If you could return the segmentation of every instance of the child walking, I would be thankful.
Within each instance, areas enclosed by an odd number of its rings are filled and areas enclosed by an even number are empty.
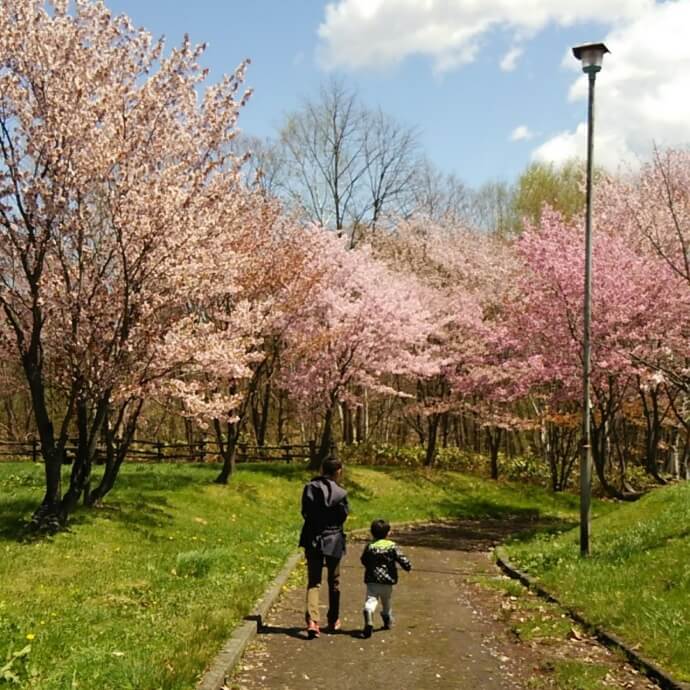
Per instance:
[[[393,621],[391,603],[393,587],[398,581],[397,563],[406,571],[411,571],[411,563],[398,549],[397,545],[392,541],[386,538],[390,530],[390,524],[381,518],[373,521],[370,528],[373,539],[365,548],[361,557],[361,562],[365,568],[364,581],[366,585],[366,596],[363,613],[364,617],[364,627],[362,635],[365,639],[371,637],[373,626],[373,615],[380,599],[382,607],[381,613],[384,629],[391,629]]]

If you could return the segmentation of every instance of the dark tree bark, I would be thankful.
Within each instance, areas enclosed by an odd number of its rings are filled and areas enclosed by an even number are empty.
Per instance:
[[[332,424],[335,401],[332,401],[325,413],[324,418],[319,446],[315,455],[309,462],[308,469],[312,471],[316,471],[320,470],[322,464],[332,450],[333,446],[333,441]]]
[[[74,390],[68,401],[60,433],[57,439],[56,438],[47,403],[45,382],[43,377],[41,348],[39,343],[40,333],[34,330],[29,348],[22,356],[22,363],[28,381],[38,434],[40,441],[45,473],[45,493],[41,503],[32,516],[31,523],[38,529],[56,530],[63,524],[64,517],[61,508],[61,475],[65,452],[69,422],[72,417]],[[36,317],[36,323],[42,323],[42,318]]]
[[[88,495],[91,479],[91,472],[97,449],[97,442],[102,433],[102,428],[107,414],[109,394],[105,394],[99,401],[93,418],[89,420],[89,407],[87,401],[82,398],[76,401],[76,411],[78,435],[76,452],[72,467],[69,486],[62,499],[61,504],[62,520],[66,520],[68,515],[72,512],[85,492],[87,493],[86,503],[88,504]]]
[[[106,418],[102,426],[102,432],[106,448],[104,471],[99,484],[92,490],[85,486],[84,500],[87,505],[91,506],[99,504],[106,495],[113,489],[121,467],[132,444],[144,401],[140,397],[121,402],[114,420],[111,420],[112,410],[106,410]]]
[[[342,435],[343,443],[347,445],[352,445],[354,442],[354,430],[352,410],[350,406],[347,402],[341,402],[342,418]]]
[[[661,484],[667,484],[666,480],[659,473],[659,450],[662,434],[662,424],[668,412],[668,407],[662,412],[659,401],[661,386],[656,386],[647,390],[643,387],[639,376],[638,379],[638,391],[641,400],[645,422],[645,442],[644,467],[648,474]]]
[[[442,415],[441,424],[441,437],[442,439],[441,443],[443,448],[447,448],[448,446],[449,430],[450,426],[449,419],[449,413],[447,412]]]
[[[241,431],[244,424],[251,401],[256,391],[267,366],[266,360],[262,360],[256,367],[251,378],[247,384],[247,388],[238,409],[234,411],[235,422],[223,422],[217,419],[213,422],[216,439],[223,462],[223,467],[213,483],[222,484],[227,484],[235,469],[236,451]],[[229,387],[230,394],[236,394],[238,386],[237,382],[232,382]]]
[[[271,397],[271,379],[267,378],[263,386],[258,385],[251,401],[252,424],[257,447],[261,447],[265,446],[268,427]]]
[[[425,467],[432,467],[434,464],[436,456],[436,450],[438,431],[441,415],[439,414],[432,414],[427,417],[427,441],[425,453]]]
[[[562,492],[567,486],[575,464],[578,458],[578,450],[577,445],[578,431],[577,427],[567,427],[559,426],[553,423],[547,422],[544,432],[545,439],[543,451],[549,465],[551,487],[554,492]]]
[[[611,376],[607,380],[604,388],[596,388],[593,393],[596,403],[593,407],[590,422],[592,450],[592,460],[597,477],[605,493],[610,497],[622,500],[636,500],[641,494],[628,492],[623,488],[617,488],[607,475],[607,468],[610,458],[611,432],[612,426],[615,422],[620,400],[618,389],[621,383]]]
[[[214,429],[220,454],[223,460],[223,466],[220,473],[215,479],[215,483],[220,484],[227,484],[235,469],[236,453],[241,427],[241,422],[239,421],[222,424],[219,420],[214,420]]]
[[[277,394],[278,402],[277,411],[276,428],[277,442],[281,443],[286,439],[285,428],[287,424],[287,397],[283,390],[279,390]]]
[[[497,480],[499,476],[499,468],[498,457],[503,433],[503,429],[499,427],[487,428],[487,436],[490,452],[490,475],[492,479]]]

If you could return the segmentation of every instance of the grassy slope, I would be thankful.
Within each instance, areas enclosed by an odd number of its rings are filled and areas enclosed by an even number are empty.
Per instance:
[[[210,484],[217,469],[206,466],[126,466],[119,484],[104,508],[76,513],[69,532],[35,542],[19,541],[21,526],[41,496],[42,467],[26,464],[0,464],[0,669],[5,655],[31,645],[28,654],[10,665],[25,688],[146,690],[190,688],[236,624],[248,611],[295,545],[301,520],[298,510],[301,485],[308,476],[300,467],[274,466],[242,466],[228,488]],[[555,497],[538,489],[497,484],[456,474],[352,467],[346,480],[352,504],[351,528],[362,527],[381,514],[393,521],[459,516],[545,516],[572,521],[576,506],[574,497]]]
[[[623,505],[592,522],[592,558],[582,560],[578,555],[578,529],[550,538],[546,537],[508,547],[508,553],[514,562],[534,575],[565,603],[585,613],[588,619],[618,633],[629,643],[683,680],[690,681],[690,615],[687,610],[690,599],[690,484],[685,483],[656,490],[635,503]]]

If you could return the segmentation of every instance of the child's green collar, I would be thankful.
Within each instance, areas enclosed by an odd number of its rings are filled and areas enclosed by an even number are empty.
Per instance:
[[[389,548],[395,546],[394,542],[385,538],[381,539],[372,542],[371,546],[378,548]]]

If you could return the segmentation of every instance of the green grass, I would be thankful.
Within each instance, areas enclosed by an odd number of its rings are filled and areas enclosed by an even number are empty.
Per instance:
[[[25,463],[2,463],[0,469],[0,686],[57,690],[190,690],[237,623],[245,616],[296,545],[300,525],[299,500],[307,474],[300,466],[242,465],[227,487],[211,484],[218,468],[206,466],[125,465],[120,481],[102,509],[77,511],[67,532],[37,540],[22,539],[24,525],[42,495],[42,466]],[[364,527],[381,514],[393,522],[452,517],[548,518],[572,525],[577,506],[574,497],[556,496],[532,487],[494,483],[454,473],[358,467],[347,469],[346,483],[351,499],[350,528]]]
[[[557,690],[603,690],[611,686],[605,682],[609,668],[605,665],[574,660],[556,660],[549,663],[540,669],[549,679],[545,680],[541,677],[535,677],[528,682],[528,688],[535,690],[541,690],[547,688],[557,688]]]
[[[517,640],[526,642],[538,641],[544,644],[559,643],[567,639],[575,628],[572,619],[565,614],[561,608],[538,597],[520,583],[502,576],[484,576],[477,577],[475,581],[483,587],[501,592],[504,598],[499,615],[502,620],[510,625],[510,630]]]
[[[517,642],[527,643],[531,649],[539,649],[538,655],[542,660],[537,669],[538,673],[528,679],[527,687],[533,690],[600,690],[611,686],[610,672],[615,671],[615,663],[601,663],[591,658],[589,652],[585,652],[586,658],[582,660],[583,648],[575,645],[574,640],[586,639],[587,633],[567,615],[560,606],[546,601],[518,582],[501,575],[488,576],[483,575],[475,578],[476,582],[484,588],[503,593],[503,598],[499,610],[500,619],[506,624]],[[621,654],[618,664],[625,660]]]
[[[579,557],[578,529],[558,535],[544,536],[525,542],[512,544],[507,549],[510,559],[518,566],[536,576],[542,584],[565,604],[580,611],[592,622],[617,633],[641,653],[653,659],[681,680],[690,680],[690,521],[690,484],[684,483],[656,490],[635,503],[621,505],[592,522],[592,556],[586,560]]]

